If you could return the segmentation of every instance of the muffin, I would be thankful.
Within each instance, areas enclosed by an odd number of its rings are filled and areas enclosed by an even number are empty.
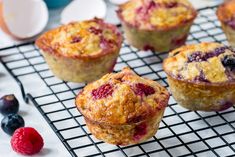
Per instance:
[[[146,50],[150,50],[154,51],[163,52],[171,50],[184,44],[186,40],[191,26],[197,14],[196,10],[193,7],[187,0],[131,0],[121,5],[117,11],[118,16],[121,21],[126,37],[127,41],[133,46],[139,49]]]
[[[202,44],[184,46],[175,50],[170,53],[168,58],[164,60],[163,66],[166,73],[168,77],[168,82],[173,96],[178,103],[184,107],[191,110],[212,111],[221,111],[227,109],[235,104],[235,52],[232,48],[216,43],[200,43]]]
[[[80,22],[75,22],[56,28],[45,33],[36,40],[36,45],[40,48],[43,55],[54,75],[61,79],[66,81],[77,82],[90,82],[95,80],[99,78],[108,72],[112,72],[118,56],[122,41],[122,37],[116,26],[106,23],[100,19],[94,19],[86,21]]]
[[[230,0],[223,3],[223,4],[219,6],[216,13],[218,18],[221,23],[221,26],[227,38],[227,39],[231,46],[235,47],[235,0]]]
[[[115,73],[107,74],[97,81],[87,85],[82,92],[80,92],[76,98],[76,105],[78,109],[83,115],[90,131],[96,138],[111,144],[120,145],[126,145],[139,143],[148,139],[155,135],[156,131],[157,131],[165,109],[167,105],[169,97],[167,90],[156,82],[140,77],[128,68],[124,68],[121,72],[114,74]]]

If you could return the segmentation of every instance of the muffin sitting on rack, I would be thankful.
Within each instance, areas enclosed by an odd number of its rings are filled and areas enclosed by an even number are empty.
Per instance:
[[[55,75],[63,80],[67,81],[78,82],[88,82],[93,81],[99,78],[105,74],[112,71],[117,59],[122,42],[122,38],[116,26],[110,24],[104,23],[104,21],[100,19],[94,19],[89,21],[77,22],[71,23],[49,31],[47,32],[37,39],[36,44],[41,50],[44,57],[50,68]]]
[[[168,76],[168,82],[173,96],[179,104],[191,110],[215,111],[219,111],[227,109],[235,104],[235,52],[232,48],[216,43],[200,43],[202,44],[184,46],[175,50],[171,52],[168,58],[164,61],[163,65],[164,69]]]
[[[186,40],[191,26],[197,14],[196,10],[193,7],[187,0],[131,0],[120,6],[117,12],[118,16],[122,23],[127,40],[131,45],[139,49],[148,50],[154,50],[160,52],[168,51],[180,46],[184,44]]]
[[[217,14],[218,18],[220,21],[225,34],[231,46],[235,47],[235,0],[230,0],[225,2],[221,5],[220,5],[217,11]]]
[[[134,72],[127,68],[117,74],[107,74],[97,81],[87,85],[78,95],[76,99],[76,103],[78,110],[82,113],[85,118],[86,123],[89,129],[94,136],[108,143],[119,145],[128,145],[142,142],[155,135],[164,112],[166,105],[167,107],[169,96],[167,90],[156,82],[137,76]]]

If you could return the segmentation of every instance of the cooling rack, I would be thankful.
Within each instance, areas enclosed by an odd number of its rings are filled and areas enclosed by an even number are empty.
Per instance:
[[[84,84],[78,84],[62,81],[53,76],[46,63],[33,42],[5,48],[0,50],[1,61],[5,67],[18,83],[22,92],[22,96],[26,102],[32,102],[48,123],[72,156],[76,157],[87,156],[93,157],[104,156],[110,157],[145,156],[149,157],[186,156],[206,156],[210,157],[217,156],[234,156],[235,152],[235,112],[234,107],[222,112],[193,112],[180,107],[171,96],[169,105],[166,110],[158,132],[155,136],[143,143],[129,146],[116,146],[107,144],[94,138],[87,128],[82,115],[76,109],[74,103],[74,97],[84,86]],[[118,62],[115,67],[116,72],[120,71],[123,67],[128,66],[132,68],[137,74],[155,80],[168,89],[166,76],[162,69],[162,62],[168,53],[156,54],[150,51],[144,52],[136,49],[128,45],[125,41],[121,50]],[[226,38],[221,29],[215,13],[216,7],[207,7],[199,10],[199,15],[191,29],[191,33],[187,41],[188,44],[203,42],[211,42],[213,41],[227,44]],[[31,84],[34,88],[27,88]]]

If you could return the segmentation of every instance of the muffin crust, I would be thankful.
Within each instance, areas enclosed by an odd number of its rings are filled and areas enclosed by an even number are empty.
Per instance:
[[[94,19],[90,20],[81,22],[73,22],[67,25],[62,26],[47,32],[37,39],[36,44],[39,48],[45,52],[49,53],[53,53],[55,55],[70,58],[90,59],[100,57],[113,52],[121,46],[122,39],[121,35],[116,27],[110,24],[104,23],[104,21],[100,19]]]
[[[118,16],[127,24],[131,26],[136,27],[141,30],[167,30],[175,28],[190,22],[195,18],[197,14],[195,9],[192,6],[187,0],[130,0],[130,1],[120,6],[118,11]]]
[[[173,77],[180,80],[184,80],[188,82],[207,83],[216,83],[235,82],[235,74],[234,70],[229,67],[224,65],[223,62],[228,58],[235,58],[235,52],[232,48],[216,43],[202,43],[197,45],[190,45],[179,48],[175,50],[170,53],[168,58],[164,61],[164,68],[167,73]]]

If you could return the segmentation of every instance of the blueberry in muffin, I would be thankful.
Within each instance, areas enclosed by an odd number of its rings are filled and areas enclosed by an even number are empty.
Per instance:
[[[170,53],[168,58],[164,60],[163,66],[164,70],[167,74],[168,78],[168,82],[173,96],[180,105],[191,110],[214,111],[221,111],[227,109],[235,104],[235,51],[230,47],[225,46],[221,44],[215,43],[202,43],[200,44],[184,46],[175,50]]]
[[[36,40],[36,45],[40,48],[43,55],[50,68],[55,75],[63,80],[67,81],[78,82],[90,82],[95,80],[99,78],[105,74],[112,71],[116,62],[122,42],[122,38],[120,33],[117,27],[111,24],[106,24],[103,20],[99,19],[93,19],[86,21],[78,22],[74,22],[51,30],[45,33],[40,37]]]
[[[191,26],[197,14],[196,10],[193,7],[187,0],[130,0],[120,6],[117,12],[118,16],[122,23],[127,40],[131,45],[139,49],[146,50],[154,50],[159,52],[163,52],[171,50],[175,48],[179,47],[184,44],[186,40]]]
[[[120,145],[126,145],[139,143],[148,139],[155,135],[156,131],[157,131],[165,109],[168,103],[169,95],[166,89],[154,81],[145,78],[141,78],[128,68],[124,68],[121,72],[107,74],[100,79],[87,85],[76,97],[76,105],[78,109],[83,115],[85,118],[86,123],[91,133],[97,138],[111,144]]]

